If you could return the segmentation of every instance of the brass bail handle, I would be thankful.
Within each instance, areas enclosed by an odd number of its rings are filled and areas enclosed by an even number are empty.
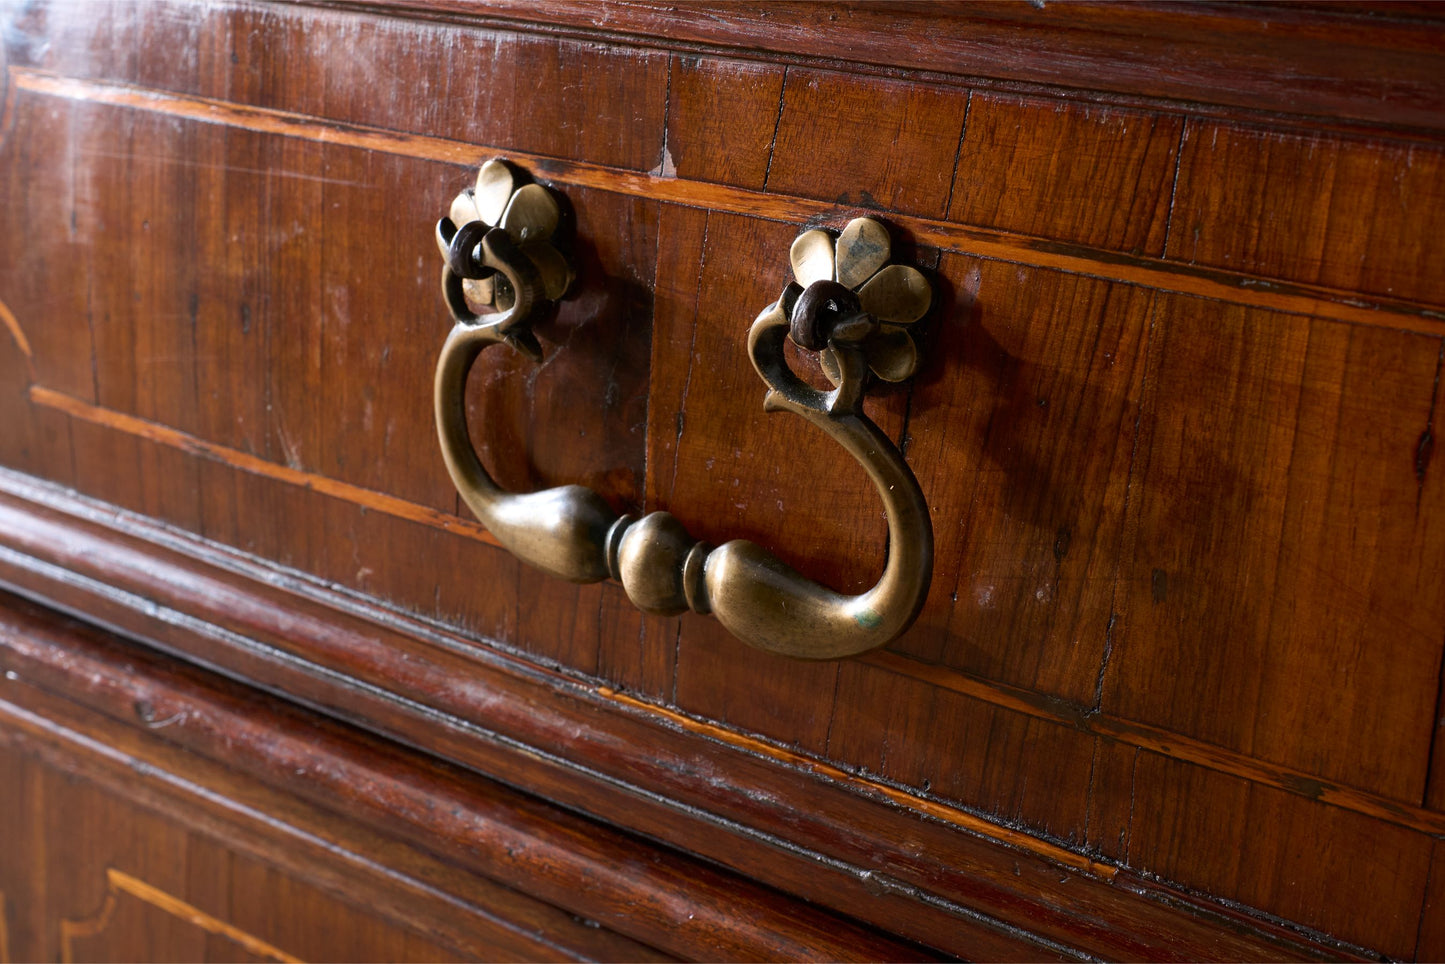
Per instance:
[[[482,467],[468,434],[464,390],[471,366],[486,347],[503,342],[539,361],[541,349],[531,329],[535,304],[564,297],[573,280],[573,269],[554,243],[561,209],[547,188],[523,180],[504,160],[483,164],[476,187],[460,193],[436,229],[443,260],[443,293],[454,323],[437,363],[434,402],[439,439],[449,474],[467,506],[507,550],[543,572],[579,583],[617,579],[637,607],[653,614],[711,613],[739,639],[762,650],[805,659],[840,659],[885,645],[907,630],[922,608],[932,576],[933,540],[931,520],[920,487],[896,446],[861,410],[865,393],[875,380],[902,381],[912,376],[920,357],[911,326],[927,313],[934,295],[926,278],[913,267],[890,263],[889,233],[872,218],[854,219],[837,238],[817,228],[799,236],[789,252],[795,280],[754,320],[747,339],[752,363],[767,386],[765,410],[792,412],[828,434],[865,468],[885,507],[890,538],[884,570],[874,587],[858,595],[840,594],[805,577],[753,542],[735,539],[715,548],[692,537],[672,514],[658,510],[639,519],[615,513],[597,493],[575,484],[520,495],[502,490]],[[785,340],[817,353],[833,390],[817,390],[798,377],[784,358]]]

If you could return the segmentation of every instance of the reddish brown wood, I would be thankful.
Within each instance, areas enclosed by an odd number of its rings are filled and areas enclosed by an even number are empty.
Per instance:
[[[1445,706],[1445,669],[1442,668],[1441,689],[1436,706],[1436,726],[1433,738],[1433,748],[1426,791],[1425,806],[1437,811],[1445,811],[1445,715],[1441,711]]]
[[[1085,274],[1244,304],[1393,328],[1439,333],[1441,311],[1426,305],[1335,288],[1274,280],[1237,272],[1105,252],[1069,244],[901,215],[889,219],[922,241],[952,251]],[[334,125],[318,117],[201,98],[172,96],[125,86],[54,77],[29,71],[19,71],[16,82],[23,92],[154,110],[194,120],[354,146],[371,151],[473,166],[504,149],[499,147],[479,148],[446,138],[420,135],[399,135],[386,129]],[[509,156],[545,174],[550,181],[664,201],[793,222],[846,217],[861,210],[834,204],[755,192],[670,177],[637,174],[592,164],[509,151]]]
[[[785,69],[777,65],[699,57],[673,56],[668,91],[668,123],[664,157],[659,174],[762,190],[766,181],[781,106]]]
[[[500,23],[534,29],[572,31],[643,42],[690,43],[766,52],[773,59],[802,56],[863,66],[922,70],[1029,85],[1052,84],[1143,98],[1154,104],[1177,100],[1253,110],[1307,114],[1439,131],[1445,108],[1441,79],[1438,17],[1371,16],[1367,10],[1344,9],[1323,14],[1285,4],[1259,11],[1212,5],[1075,3],[1038,8],[1029,3],[869,3],[832,9],[805,3],[675,5],[646,1],[612,4],[605,11],[580,0],[550,0],[544,7],[522,0],[490,0],[483,6],[461,0],[373,0],[373,8],[451,14],[467,22]]]
[[[1445,547],[1433,432],[1444,332],[1434,258],[1440,158],[1439,19],[1395,10],[1194,6],[934,7],[473,7],[121,4],[78,17],[62,3],[5,7],[0,179],[17,199],[0,216],[0,461],[162,522],[143,525],[8,474],[0,488],[0,579],[24,591],[614,824],[689,851],[803,899],[962,956],[1251,957],[1366,951],[1406,957],[1429,945],[1435,839],[1445,833],[1439,724]],[[543,366],[491,351],[471,384],[472,430],[492,471],[517,488],[581,481],[623,510],[669,509],[709,542],[746,536],[823,581],[852,590],[872,583],[887,547],[864,474],[796,418],[766,415],[742,345],[747,324],[787,282],[786,247],[803,222],[835,226],[878,204],[903,257],[933,271],[941,293],[919,381],[868,403],[918,471],[938,529],[937,581],[918,626],[888,651],[839,666],[761,658],[703,617],[640,617],[615,586],[571,587],[523,569],[459,509],[431,437],[430,369],[444,329],[430,225],[481,160],[503,152],[565,194],[580,270],[577,298],[542,323]],[[1364,874],[1383,901],[1352,901],[1352,866]],[[1261,914],[1318,930],[1293,937]],[[382,821],[378,801],[342,797]]]
[[[1186,127],[1167,249],[1168,258],[1370,293],[1375,293],[1439,305],[1445,297],[1436,249],[1418,242],[1445,230],[1445,169],[1438,151],[1350,138],[1329,138],[1257,128],[1191,123]]]
[[[1440,350],[1438,341],[1230,309],[1190,299],[1159,299],[1130,515],[1111,661],[1103,680],[1103,706],[1112,712],[1413,804],[1423,796],[1440,669],[1445,593],[1436,577],[1445,565],[1445,542],[1438,537],[1441,477],[1417,465],[1418,444],[1431,416]]]
[[[50,512],[35,505],[27,517],[11,515],[29,553],[65,547],[53,560],[80,575],[138,590],[131,605],[68,578],[7,566],[3,576],[162,644],[346,715],[358,714],[389,732],[593,813],[625,818],[631,825],[866,918],[872,916],[962,954],[1016,957],[1020,945],[943,908],[974,909],[1109,956],[1199,957],[1205,948],[1239,941],[1237,957],[1284,954],[1257,921],[1224,921],[1195,904],[1203,920],[1178,915],[1176,894],[1160,904],[1143,895],[1157,892],[1126,874],[1014,830],[734,733],[597,690],[586,690],[505,659],[432,636],[416,623],[399,633],[395,617],[357,612],[340,598],[307,601],[317,590],[261,574],[244,561],[214,557],[204,570],[176,555],[170,567],[159,563],[179,547],[119,535],[97,542],[94,523],[38,524]],[[729,828],[755,827],[794,841],[800,849],[781,861],[768,836],[717,832],[719,819]],[[183,613],[229,614],[229,632],[195,632],[202,624]],[[474,722],[463,727],[417,709],[420,699]],[[360,673],[369,690],[337,685],[338,673]],[[863,883],[874,875],[903,885],[880,891]],[[524,734],[524,749],[488,734]],[[1060,875],[1071,883],[1068,902],[1058,905]],[[943,899],[915,903],[912,887]],[[404,704],[378,696],[386,689],[400,689]],[[289,650],[307,656],[277,661],[274,654]],[[304,669],[309,660],[322,660],[323,674]],[[711,750],[699,757],[699,736]]]
[[[0,873],[10,924],[10,959],[123,960],[166,958],[174,954],[207,961],[339,960],[465,960],[478,951],[508,958],[546,954],[545,946],[473,940],[457,946],[376,914],[374,906],[339,899],[310,880],[298,879],[160,819],[134,805],[7,749],[0,758],[5,790],[6,861]],[[271,905],[248,899],[256,893],[275,896]]]
[[[968,98],[960,91],[885,81],[869,81],[839,73],[793,68],[785,76],[776,134],[764,187],[771,192],[829,200],[848,205],[940,218],[945,215]]]
[[[951,296],[935,346],[937,369],[916,388],[909,451],[938,523],[936,588],[922,617],[925,628],[898,647],[899,651],[1068,700],[1074,707],[1096,707],[1114,603],[1114,570],[1127,496],[1153,296],[1149,291],[1072,276],[948,256],[940,266]],[[1015,641],[1007,647],[990,643],[1000,637]]]
[[[1308,803],[1296,797],[1216,773],[1185,770],[1182,765],[1146,752],[1140,756],[1131,797],[1138,811],[1157,813],[1156,819],[1137,826],[1128,843],[1129,861],[1158,867],[1170,878],[1191,889],[1236,892],[1251,905],[1370,945],[1394,957],[1413,955],[1434,841],[1341,811],[1307,817]]]
[[[948,220],[1151,256],[1163,255],[1180,134],[1184,125],[1178,118],[1149,113],[1004,97],[976,92],[970,100],[968,117],[954,178]]]
[[[444,854],[476,871],[667,950],[689,956],[877,959],[917,956],[919,952],[751,885],[499,786],[409,754],[398,746],[368,739],[322,720],[188,670],[169,667],[164,659],[129,648],[17,600],[7,600],[0,637],[9,692],[23,679],[107,715],[114,723],[165,731],[164,739],[213,760],[223,760],[236,772],[294,794],[312,804],[339,811],[376,830]],[[593,887],[576,889],[579,879],[595,880]]]
[[[1434,852],[1430,870],[1430,885],[1421,917],[1421,925],[1414,953],[1415,959],[1423,961],[1445,957],[1445,846],[1437,839],[1434,848]]]
[[[1010,711],[905,677],[877,671],[863,664],[850,663],[841,668],[828,749],[831,758],[854,764],[862,773],[956,801],[1015,825],[1026,826],[1081,850],[1087,817],[1093,759],[1099,740],[1073,727]],[[959,752],[956,747],[979,748],[976,752]],[[937,738],[938,732],[950,735],[947,743]]]

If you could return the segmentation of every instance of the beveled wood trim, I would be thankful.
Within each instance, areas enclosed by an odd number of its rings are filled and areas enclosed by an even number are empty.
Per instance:
[[[471,167],[502,153],[552,184],[587,188],[684,206],[794,224],[841,223],[852,216],[877,212],[826,202],[538,155],[499,146],[477,145],[437,137],[332,121],[321,117],[115,83],[65,77],[29,68],[11,68],[12,87],[31,94],[156,112],[193,121]],[[1279,312],[1434,335],[1445,333],[1445,307],[1259,276],[890,212],[886,219],[918,243],[950,252]]]
[[[334,812],[635,939],[691,959],[765,959],[910,960],[923,956],[918,948],[789,899],[742,878],[660,848],[412,750],[358,732],[81,625],[31,603],[0,597],[0,664],[8,674],[0,692],[0,712],[35,688],[109,718],[111,728],[135,730],[228,767],[234,772]]]
[[[926,682],[983,702],[1300,795],[1434,836],[1445,836],[1445,813],[1324,780],[1320,777],[1145,724],[1097,712],[1090,708],[884,650],[864,655],[858,658],[889,672]],[[164,445],[254,474],[313,490],[355,505],[499,546],[494,536],[474,522],[390,495],[290,467],[202,439],[176,429],[84,401],[40,386],[31,386],[30,397],[34,403],[102,427]],[[1033,838],[973,817],[965,812],[824,765],[783,748],[772,747],[637,700],[601,686],[597,695],[670,718],[676,725],[788,760],[791,765],[819,772],[820,766],[836,779],[894,799],[921,812],[936,812],[940,819],[1008,840],[1017,837],[1035,845]],[[1087,860],[1077,866],[1098,876],[1111,876],[1114,868]],[[1073,866],[1079,859],[1071,851],[1059,850],[1051,858]],[[0,474],[0,492],[6,491]],[[0,500],[0,518],[6,509]]]
[[[839,912],[904,933],[959,956],[1259,957],[1353,955],[1348,948],[1198,899],[1010,828],[746,736],[631,699],[578,677],[550,671],[282,570],[7,471],[0,473],[0,582],[36,599],[79,613],[160,647],[569,806],[690,851]]]
[[[240,779],[227,764],[212,761],[21,681],[6,680],[0,702],[0,744],[59,772],[82,779],[149,812],[316,887],[335,898],[364,904],[392,920],[406,921],[436,941],[475,956],[567,960],[664,961],[674,958],[398,841],[369,830],[348,819],[251,780]]]
[[[388,16],[431,19],[578,38],[882,74],[920,76],[1076,97],[1093,92],[1156,108],[1214,108],[1228,116],[1248,113],[1348,120],[1369,128],[1438,134],[1445,126],[1445,29],[1438,11],[1420,3],[1414,13],[1281,5],[1157,2],[1150,3],[908,2],[818,3],[618,0],[302,0],[307,5],[377,12]]]

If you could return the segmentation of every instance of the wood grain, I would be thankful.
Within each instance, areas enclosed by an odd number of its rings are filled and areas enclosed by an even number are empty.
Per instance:
[[[838,204],[942,218],[948,209],[949,192],[968,100],[961,91],[898,82],[866,81],[845,74],[793,68],[785,75],[779,117],[764,185],[771,192],[828,200]]]
[[[1408,957],[1414,952],[1433,840],[1329,808],[1317,809],[1299,798],[1206,771],[1191,771],[1184,765],[1144,752],[1139,761],[1132,796],[1135,813],[1142,815],[1129,835],[1128,862],[1159,868],[1158,872],[1188,888],[1237,893],[1242,901],[1288,919],[1319,927],[1392,956]]]
[[[1009,825],[1024,827],[1083,850],[1093,756],[1098,740],[1076,728],[1011,711],[932,685],[928,681],[879,671],[860,663],[847,663],[840,668],[827,749],[829,757],[866,775],[959,803]]]
[[[961,144],[947,216],[948,220],[1155,257],[1163,254],[1182,121],[1177,117],[1056,101],[1028,100],[976,93],[970,98],[967,125]]]
[[[1248,12],[1208,5],[1123,7],[1102,2],[1038,8],[1028,3],[915,3],[853,4],[833,10],[808,3],[710,3],[683,8],[643,1],[612,4],[603,12],[581,0],[550,0],[542,9],[527,0],[490,0],[484,7],[461,0],[374,0],[368,5],[381,10],[454,16],[462,23],[488,23],[601,39],[676,47],[697,44],[727,52],[760,52],[765,59],[829,64],[860,73],[890,73],[899,69],[951,75],[1012,88],[1057,85],[1094,97],[1111,94],[1145,101],[1152,107],[1176,107],[1178,101],[1230,111],[1279,113],[1438,132],[1445,102],[1439,63],[1439,17],[1421,14],[1419,5],[1378,15],[1348,5],[1323,11],[1286,3]]]
[[[194,909],[245,934],[262,935],[318,960],[427,959],[449,958],[642,960],[667,959],[661,953],[469,873],[259,784],[238,780],[234,773],[141,733],[125,734],[113,721],[27,687],[16,702],[0,704],[6,724],[1,767],[13,805],[5,808],[16,845],[0,857],[2,879],[20,882],[26,899],[11,902],[17,945],[28,949],[23,959],[60,959],[60,918],[84,922],[105,905],[108,870],[119,867],[165,905],[183,896]],[[175,942],[156,939],[180,922],[160,917],[125,950],[115,933],[102,931],[104,949],[116,958],[157,957],[198,935],[183,925]],[[288,899],[273,906],[263,896],[278,890]],[[108,743],[95,739],[110,730]],[[135,949],[143,941],[153,953]]]
[[[3,556],[5,582],[92,614],[141,638],[369,725],[583,810],[627,824],[824,904],[909,932],[953,953],[995,957],[1039,957],[1042,946],[997,934],[1000,921],[1096,955],[1197,959],[1208,947],[1234,946],[1239,957],[1327,953],[1253,918],[1180,897],[1108,864],[924,796],[862,777],[752,737],[522,663],[314,584],[209,546],[197,557],[175,533],[53,492],[0,530],[24,535],[18,547],[52,560],[48,569]],[[1059,880],[1070,881],[1067,903],[1060,905]],[[21,492],[38,493],[35,483],[19,483]]]
[[[934,357],[915,391],[908,450],[936,521],[936,577],[920,628],[896,650],[1067,700],[1076,706],[1095,707],[1114,606],[1114,562],[1121,534],[1142,388],[1152,295],[1141,289],[992,262],[946,256],[939,272],[951,300],[941,312]]]
[[[1422,961],[1433,960],[1445,956],[1445,844],[1438,840],[1434,844],[1433,855],[1429,875],[1430,886],[1421,916],[1421,925],[1414,952],[1414,959]]]
[[[430,0],[421,6],[116,3],[82,17],[64,2],[4,8],[0,179],[19,200],[0,214],[0,463],[66,484],[156,525],[6,474],[0,504],[0,581],[332,714],[729,869],[715,891],[790,897],[966,957],[1260,957],[1419,953],[1432,945],[1442,801],[1442,484],[1432,462],[1444,325],[1433,252],[1440,204],[1439,18],[1397,9],[1137,7],[695,7],[695,23],[654,4],[459,7]],[[526,571],[461,512],[431,441],[430,370],[445,326],[429,224],[484,158],[504,152],[566,195],[580,269],[578,297],[542,321],[543,365],[491,351],[470,384],[471,431],[492,471],[517,489],[581,481],[623,511],[668,509],[709,542],[749,537],[820,580],[852,591],[871,583],[888,547],[863,473],[798,420],[764,415],[741,335],[787,279],[786,248],[799,228],[882,208],[902,257],[931,270],[942,291],[920,379],[869,404],[919,473],[938,528],[938,581],[917,628],[890,650],[846,664],[803,665],[753,654],[706,618],[642,618],[615,585],[569,587]],[[466,836],[443,815],[407,821],[414,797],[361,798],[344,787],[314,805],[340,807],[466,864]],[[161,737],[219,759],[219,730],[167,724]],[[267,723],[236,721],[253,747],[303,749]],[[772,924],[716,919],[704,927],[761,943]],[[252,779],[315,795],[257,757]],[[545,900],[575,899],[567,865]],[[98,658],[96,674],[124,677],[119,658]],[[1353,900],[1352,879],[1382,899]]]
[[[774,140],[778,128],[785,69],[776,65],[712,58],[673,56],[668,88],[667,137],[660,175],[727,184],[761,190],[767,178]]]
[[[16,90],[13,84],[7,94],[4,128],[0,130],[0,146],[10,161],[5,170],[5,195],[14,201],[6,205],[19,224],[49,225],[51,245],[28,243],[29,232],[13,231],[0,232],[0,273],[7,316],[15,320],[6,331],[19,330],[27,343],[27,366],[33,375],[74,395],[92,401],[96,400],[96,376],[93,368],[89,294],[93,281],[75,277],[68,270],[79,239],[76,233],[76,186],[68,178],[61,184],[45,184],[50,190],[30,190],[37,171],[55,171],[61,158],[84,152],[94,137],[55,123],[53,119],[25,111],[15,106]],[[22,317],[32,313],[59,321],[27,331]],[[62,285],[50,279],[66,277]]]
[[[472,539],[496,545],[495,538],[477,523],[384,494],[370,491],[319,474],[304,472],[200,439],[163,425],[99,407],[48,389],[36,386],[25,393],[41,412],[61,413],[80,422],[110,430],[97,436],[115,442],[118,433],[145,440],[253,475],[260,475],[326,494],[353,504],[415,522],[422,522],[441,530],[461,533]],[[250,524],[257,520],[249,515],[244,526],[231,525],[239,538],[260,531]]]
[[[647,846],[490,782],[425,760],[234,687],[210,685],[214,680],[64,623],[47,629],[43,612],[16,600],[4,613],[3,650],[7,672],[80,699],[122,726],[134,719],[171,742],[326,808],[342,810],[366,826],[465,861],[474,872],[515,885],[524,884],[530,893],[631,935],[649,934],[661,948],[688,956],[795,957],[810,951],[841,959],[915,958],[919,952],[839,919],[808,912],[801,904],[782,908],[775,893],[729,880],[700,864]],[[456,834],[469,839],[461,847],[445,839]],[[597,881],[595,887],[577,889],[580,878]]]
[[[1425,806],[1437,811],[1445,812],[1445,713],[1441,713],[1445,706],[1445,669],[1442,669],[1440,694],[1437,698],[1436,709],[1436,719],[1430,767],[1426,791]]]
[[[1438,249],[1421,239],[1438,236],[1445,227],[1445,172],[1439,150],[1350,138],[1331,138],[1248,127],[1190,123],[1185,130],[1167,254],[1172,259],[1435,304],[1445,299]]]
[[[1437,341],[1220,307],[1188,298],[1159,301],[1131,510],[1112,659],[1103,679],[1103,704],[1109,711],[1414,804],[1422,799],[1438,688],[1444,597],[1436,575],[1445,565],[1445,542],[1437,535],[1442,502],[1439,476],[1417,466],[1417,453],[1432,410],[1440,347]]]
[[[16,948],[26,947],[25,959],[62,959],[66,944],[88,948],[70,959],[101,960],[161,959],[184,948],[192,959],[233,959],[237,941],[212,938],[178,913],[177,901],[248,938],[264,935],[321,960],[441,960],[484,956],[502,959],[666,959],[653,950],[577,922],[548,907],[526,924],[554,928],[559,941],[550,943],[488,917],[498,908],[526,914],[526,897],[472,884],[471,900],[490,899],[493,907],[445,896],[442,890],[398,874],[382,875],[363,853],[348,852],[336,843],[348,834],[332,816],[331,839],[307,835],[279,819],[268,826],[238,800],[227,798],[221,788],[233,790],[249,804],[268,802],[289,820],[282,799],[214,782],[204,787],[158,767],[180,765],[188,778],[223,776],[175,753],[129,758],[136,766],[150,766],[173,781],[163,791],[126,781],[123,761],[96,761],[84,735],[50,726],[41,738],[6,731],[3,770],[16,800],[6,810],[12,827],[28,832],[11,851],[5,879],[23,884],[25,898],[11,901]],[[106,884],[118,864],[172,889],[167,891],[122,870],[132,883],[122,894],[140,891],[148,899],[120,907],[105,898]],[[403,859],[394,842],[362,836],[374,854]],[[433,863],[431,872],[465,893],[468,884]],[[36,723],[36,717],[16,719],[14,705],[4,704],[7,723]],[[287,899],[274,907],[254,899],[270,892]],[[218,816],[230,806],[233,824]],[[426,862],[412,858],[413,871]],[[305,860],[285,852],[288,845]]]
[[[1081,246],[898,214],[888,219],[922,243],[951,251],[1067,271],[1238,303],[1399,329],[1439,333],[1442,312],[1432,306],[1345,290],[1266,278],[1239,272],[1100,251]],[[17,88],[44,94],[161,111],[208,123],[214,123],[474,167],[499,152],[500,148],[470,145],[439,136],[401,135],[379,128],[334,124],[323,117],[188,96],[177,96],[121,85],[56,77],[17,69]],[[613,169],[592,164],[511,151],[511,159],[543,174],[549,182],[590,187],[657,200],[795,223],[867,212],[860,208]]]
[[[785,254],[795,232],[790,226],[709,213],[699,236],[695,229],[667,242],[697,244],[696,249],[680,248],[696,260],[685,276],[697,278],[695,295],[684,295],[657,317],[656,336],[667,357],[655,352],[650,438],[659,442],[650,459],[658,507],[672,512],[694,535],[716,545],[736,537],[753,540],[811,577],[843,592],[858,592],[873,584],[884,560],[884,521],[867,476],[831,440],[799,419],[763,412],[763,387],[750,368],[711,360],[746,358],[746,334],[755,312],[775,299],[792,276]],[[684,616],[678,636],[674,699],[685,709],[747,729],[782,736],[782,740],[819,752],[825,748],[829,718],[828,700],[835,688],[836,664],[805,664],[752,652],[710,621]],[[906,396],[896,392],[870,401],[867,407],[885,433],[896,438],[901,431]],[[787,463],[828,467],[803,483],[785,468]],[[814,360],[813,379],[823,383]]]

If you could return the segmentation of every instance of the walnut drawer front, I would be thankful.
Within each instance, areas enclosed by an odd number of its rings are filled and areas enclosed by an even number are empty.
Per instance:
[[[398,746],[395,764],[501,783],[677,858],[721,866],[718,887],[817,904],[820,924],[735,952],[829,956],[831,921],[880,955],[1177,957],[1438,956],[1445,952],[1445,741],[1438,740],[1445,632],[1445,493],[1432,457],[1442,355],[1445,105],[1439,16],[1426,9],[885,5],[281,4],[2,5],[4,109],[0,155],[0,586],[163,652],[155,674],[192,661]],[[847,661],[801,662],[754,651],[704,617],[641,615],[614,582],[574,586],[523,567],[461,505],[437,450],[430,383],[447,324],[432,226],[482,162],[502,155],[565,198],[577,269],[576,293],[538,326],[544,361],[490,351],[467,385],[473,437],[485,466],[509,489],[586,484],[620,512],[669,511],[702,540],[749,539],[839,591],[866,589],[888,550],[884,519],[865,475],[811,426],[765,410],[747,357],[747,325],[789,282],[787,249],[801,230],[870,215],[889,225],[898,258],[925,270],[939,290],[914,382],[869,398],[867,409],[916,473],[934,521],[934,580],[917,624],[887,648]],[[608,953],[707,954],[610,920]],[[506,878],[524,912],[545,920],[566,899]],[[82,705],[92,698],[57,661],[51,694]]]

